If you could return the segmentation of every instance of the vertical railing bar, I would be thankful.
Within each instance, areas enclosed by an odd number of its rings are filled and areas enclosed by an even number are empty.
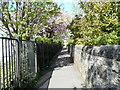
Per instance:
[[[18,49],[17,54],[18,58],[17,61],[18,59],[17,64],[17,71],[18,69],[17,74],[17,80],[20,82],[17,83],[19,88],[21,86],[22,74],[21,76],[22,72],[21,74],[22,68],[21,67],[22,61],[21,63],[22,57],[22,49],[21,51],[22,47],[22,41],[20,37],[16,38],[18,39],[17,42],[18,46],[17,44],[17,51]]]
[[[1,77],[2,79],[1,72],[1,60],[0,63],[0,90],[1,90],[1,84],[2,86]],[[1,47],[1,43],[0,45]],[[1,58],[1,57],[0,56],[0,58]]]
[[[20,70],[21,68],[20,73],[20,77],[21,81],[22,81],[23,75],[22,76],[23,66],[23,56],[24,58],[23,54],[23,49],[24,45],[20,43],[21,44],[21,48],[22,50],[20,50],[21,59],[20,66]],[[22,86],[22,82],[20,83]],[[21,41],[22,43],[22,40]]]
[[[15,51],[15,40],[13,40],[13,65],[14,77],[14,84],[16,80],[16,73],[15,75],[16,72],[15,67],[16,69],[15,64],[15,54],[16,56]]]
[[[23,44],[21,45],[22,51],[20,52],[21,54],[21,61],[20,65],[21,63],[20,69],[21,67],[21,72],[20,70],[21,74],[20,72],[21,76],[21,81],[23,77],[22,73],[23,69],[23,61],[24,55],[23,57],[24,50],[23,52],[24,45]],[[22,42],[22,41],[21,40],[21,42]]]
[[[48,64],[49,64],[49,43],[47,46],[47,50],[48,60]],[[48,65],[47,65],[47,66],[48,66]]]
[[[47,47],[48,44],[46,42],[46,52],[47,56],[46,61],[46,66],[48,62],[48,45]]]
[[[23,52],[24,50],[23,54],[24,52],[24,56],[23,61],[24,59],[23,63],[24,71],[26,70],[26,64],[25,66],[26,61],[25,63],[26,56],[25,49],[25,42],[24,45]]]
[[[17,58],[18,56],[17,63],[17,68],[18,72],[17,73],[17,78],[18,76],[17,80],[20,80],[20,55],[21,53],[20,52],[20,48],[21,44],[20,46],[20,41],[18,37],[17,46],[17,51],[18,49],[17,54],[18,55]],[[20,81],[18,82],[18,86],[20,86]]]
[[[24,63],[24,69],[26,72],[26,58],[27,60],[26,55],[26,48],[25,50],[26,46],[24,43],[24,56],[25,54]]]
[[[42,43],[43,53],[43,64],[45,64],[44,55],[45,50],[44,49],[45,44]]]
[[[2,81],[1,70],[2,65],[1,67],[2,61],[0,59],[0,90],[1,90],[2,83],[1,79]],[[1,42],[0,45],[1,47]],[[1,5],[0,4],[0,6],[1,6]],[[0,40],[1,40],[1,39],[0,38]],[[0,56],[0,58],[1,58],[1,57]]]
[[[25,54],[24,62],[24,66],[25,68],[24,69],[26,73],[26,60],[27,59],[26,54],[26,48],[25,50],[26,46],[26,42],[24,45],[24,56]],[[26,76],[26,75],[25,73],[25,78]]]
[[[38,70],[37,69],[38,64],[37,61],[37,48],[38,50],[36,39],[35,40],[35,74],[36,74]]]
[[[21,48],[22,49],[20,53],[21,53],[21,64],[20,62],[21,66],[20,65],[21,70],[20,73],[21,75],[20,74],[21,78],[20,78],[22,81],[23,75],[22,76],[23,66],[23,56],[24,58],[23,53],[24,52],[23,49],[24,45],[22,43]],[[21,42],[22,42],[22,41],[21,40]],[[21,84],[22,84],[22,83],[21,82]]]
[[[26,51],[27,47],[27,43],[25,41],[25,43],[24,46],[25,44],[24,49],[24,53],[25,57],[24,61],[25,61],[24,63],[25,67],[24,65],[25,69],[24,68],[25,72],[27,72],[27,49]],[[26,80],[27,79],[27,77],[25,73]],[[26,82],[27,82],[28,81],[26,81]]]
[[[4,63],[4,40],[2,38],[2,65],[3,69],[2,67],[3,71],[3,76],[2,74],[3,78],[3,88],[5,88],[5,76]]]
[[[19,74],[19,43],[20,42],[16,41],[16,80],[18,81],[18,80],[19,76],[20,72]],[[18,87],[19,86],[19,82],[18,82],[17,83]]]
[[[48,43],[46,47],[47,49],[47,66],[48,64],[49,59],[48,52],[48,45],[49,45]]]
[[[29,42],[25,44],[27,45],[26,51],[26,72],[28,73],[27,80],[27,84],[28,82],[28,77],[30,74],[29,69],[30,69],[32,68],[29,68],[29,64],[28,66],[29,62],[29,59],[27,53],[28,55],[28,50],[27,49],[29,49],[29,44],[30,46],[31,42]]]
[[[12,39],[12,70],[13,76],[12,74],[13,79],[12,77],[13,81],[13,85],[14,83],[14,43]]]
[[[16,49],[17,45],[16,40],[14,40],[15,42],[15,75],[16,85],[17,83],[17,47]]]
[[[13,47],[12,45],[13,52],[12,50],[13,56],[13,62],[12,60],[13,68],[13,82],[14,80],[15,73],[14,68],[14,40],[12,40],[12,43]]]
[[[24,43],[22,49],[23,47],[23,54],[22,52],[23,56],[22,60],[23,72],[24,70],[24,63],[25,55],[24,46],[25,48]]]
[[[28,70],[27,66],[28,62],[27,51],[28,46],[26,42],[26,46],[25,50],[26,54],[26,60],[25,58],[26,62],[25,66],[26,64],[26,69],[25,69],[27,73],[27,68]]]
[[[10,63],[11,59],[9,58],[11,58],[10,53],[10,46],[11,48],[10,44],[10,40],[8,40],[8,48],[9,60],[9,78],[10,88],[11,86],[11,64]]]
[[[8,66],[7,53],[7,39],[5,39],[5,43],[6,51],[6,76],[7,86],[8,88]]]
[[[25,48],[24,46],[25,54],[25,72],[27,72],[27,52],[26,48],[27,48],[27,42],[26,44],[25,42],[26,46]],[[25,75],[26,75],[26,74],[25,73]],[[27,79],[27,76],[26,77]]]
[[[16,71],[16,81],[17,81],[17,69],[18,71],[17,67],[18,63],[17,65],[18,56],[17,58],[18,53],[17,52],[17,44],[18,44],[16,40],[15,43],[15,47],[16,45],[15,50],[15,54],[16,52],[15,57],[16,63],[15,61]],[[17,83],[17,82],[16,82],[16,83]]]
[[[25,69],[25,44],[23,42],[23,48],[22,46],[23,50],[23,54],[22,52],[23,56],[22,61],[22,72],[23,70],[22,75],[22,80],[24,78],[23,73]]]
[[[16,40],[14,40],[15,42],[15,73],[16,71],[15,77],[16,79],[14,80],[17,80],[17,50],[16,46],[17,48],[17,44]]]
[[[26,52],[26,57],[27,55],[26,60],[27,58],[26,63],[26,69],[28,73],[29,74],[30,74],[29,69],[31,70],[32,67],[29,67],[29,63],[30,61],[27,54],[28,54],[29,44],[30,46],[32,42],[29,42],[25,44],[27,45]],[[28,77],[27,78],[28,80]]]
[[[12,50],[13,52],[12,47],[13,47],[12,44],[12,39],[11,42],[11,70],[12,74],[11,72],[12,76],[11,79],[12,77],[12,85],[13,83],[13,54]]]
[[[43,63],[42,67],[44,64],[44,51],[43,42],[42,45],[41,49],[43,49],[42,56],[43,54],[42,59],[42,65]]]

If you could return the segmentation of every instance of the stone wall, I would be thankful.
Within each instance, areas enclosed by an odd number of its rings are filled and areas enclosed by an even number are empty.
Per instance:
[[[114,88],[119,87],[120,89],[120,45],[108,45],[92,46],[91,46],[78,45],[74,46],[74,65],[76,66],[80,73],[80,76],[82,80],[85,84],[86,87],[91,88],[95,87],[96,88],[109,88],[116,87]]]

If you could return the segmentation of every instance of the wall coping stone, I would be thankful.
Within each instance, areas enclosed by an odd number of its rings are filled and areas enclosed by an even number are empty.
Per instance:
[[[110,59],[113,59],[117,61],[120,61],[120,45],[102,45],[94,46],[80,45],[75,45],[75,50],[83,49],[82,50],[82,51],[88,54],[95,56],[102,57]]]

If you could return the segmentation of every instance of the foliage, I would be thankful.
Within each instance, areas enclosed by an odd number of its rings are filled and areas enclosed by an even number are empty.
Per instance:
[[[25,71],[21,73],[23,77],[24,78],[19,79],[18,82],[19,83],[21,83],[21,86],[18,88],[31,88],[35,87],[35,86],[38,82],[40,79],[44,74],[46,70],[45,65],[42,70],[36,73],[36,75],[33,75],[28,72],[29,71]],[[16,88],[16,87],[15,86],[15,88]]]
[[[36,41],[39,43],[50,43],[48,44],[55,43],[63,43],[63,39],[60,37],[55,36],[51,38],[49,38],[42,36],[40,36],[36,38]]]
[[[46,28],[49,28],[50,24],[50,22],[51,18],[57,16],[60,11],[59,12],[60,8],[57,6],[58,5],[54,3],[49,1],[50,2],[42,1],[44,2],[40,1],[42,2],[14,2],[12,3],[16,3],[16,7],[14,4],[10,7],[8,2],[4,2],[2,6],[2,18],[0,19],[2,22],[4,27],[6,28],[8,35],[10,35],[10,37],[14,37],[18,36],[22,37],[22,39],[28,40],[34,36],[39,35],[44,36],[45,33],[49,33],[51,31],[47,31]],[[8,8],[9,7],[11,8]]]
[[[38,54],[37,52],[37,55],[41,57],[38,58],[43,61],[39,63],[36,64],[40,65],[36,67],[38,68],[39,66],[39,69],[37,69],[37,73],[33,72],[31,72],[31,69],[34,68],[30,66],[32,65],[28,66],[28,64],[29,62],[27,58],[28,56],[28,55],[23,58],[22,61],[21,68],[21,72],[20,74],[21,76],[18,81],[20,84],[20,88],[35,88],[35,85],[40,82],[38,81],[41,79],[41,75],[42,76],[49,71],[50,67],[50,66],[53,62],[52,58],[53,58],[56,53],[60,51],[58,50],[61,50],[61,45],[59,44],[45,44],[45,43],[40,46],[40,44],[39,47],[41,47],[40,49],[42,49]],[[44,49],[41,48],[44,48],[42,47],[46,47]],[[53,50],[54,49],[56,50]],[[41,55],[43,56],[40,56]]]
[[[64,43],[63,38],[59,36],[60,37],[57,36],[54,36],[52,39],[54,44],[55,43]]]
[[[52,43],[51,38],[44,37],[40,36],[41,37],[37,37],[36,40],[38,43],[51,43],[51,41]]]
[[[120,38],[120,21],[119,23],[120,13],[119,8],[120,3],[118,2],[83,2],[80,3],[80,9],[81,7],[84,13],[83,15],[78,15],[73,19],[71,23],[68,27],[70,29],[74,39],[75,44],[94,45],[99,45],[104,44],[102,45],[111,44],[120,44],[119,42]]]
[[[72,39],[67,40],[67,43],[70,44],[74,44],[74,39],[70,38]]]

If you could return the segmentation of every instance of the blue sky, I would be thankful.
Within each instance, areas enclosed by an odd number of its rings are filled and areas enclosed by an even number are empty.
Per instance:
[[[60,8],[64,8],[64,11],[71,15],[75,15],[74,9],[74,5],[76,8],[78,0],[52,0],[55,2],[59,5],[62,7]],[[9,2],[10,5],[9,8],[11,8],[10,6],[13,4],[11,3],[13,2]],[[13,1],[15,0],[11,0]],[[15,3],[14,4],[15,6]],[[12,9],[13,9],[14,8],[12,8]]]
[[[64,8],[64,11],[71,15],[74,15],[75,14],[74,10],[74,6],[77,7],[77,4],[78,0],[52,0],[55,2],[59,5],[62,7],[60,8]],[[13,2],[9,2],[10,5],[9,8],[11,8],[10,6],[13,4],[11,3]],[[13,1],[15,0],[11,0]],[[15,3],[14,4],[15,6]],[[14,8],[12,8],[12,9],[13,9]]]
[[[74,6],[77,7],[77,4],[78,0],[52,0],[55,2],[59,5],[61,5],[61,8],[64,8],[64,11],[71,15],[74,15],[75,14],[74,10]]]

